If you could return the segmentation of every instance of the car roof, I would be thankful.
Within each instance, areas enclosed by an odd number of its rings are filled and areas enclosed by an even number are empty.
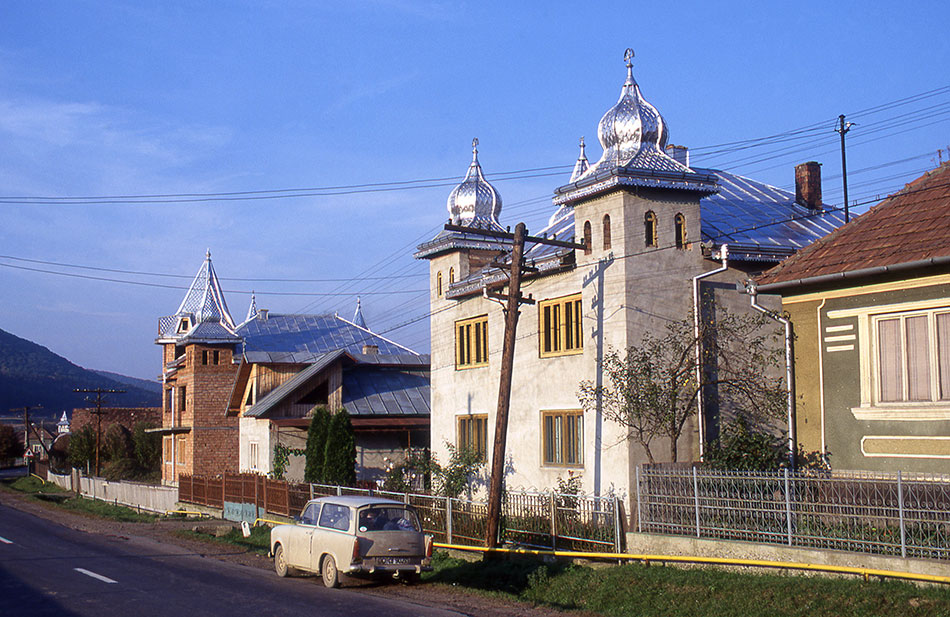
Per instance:
[[[345,496],[331,496],[316,498],[307,503],[331,503],[353,507],[360,507],[370,505],[378,505],[391,506],[396,505],[405,507],[407,505],[403,502],[385,498],[359,495],[349,495]]]

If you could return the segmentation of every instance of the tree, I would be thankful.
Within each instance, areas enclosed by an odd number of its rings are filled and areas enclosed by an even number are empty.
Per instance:
[[[23,444],[19,440],[14,428],[10,425],[2,424],[0,427],[0,461],[5,461],[17,458],[23,456],[24,452]]]
[[[601,408],[605,417],[627,428],[629,437],[642,445],[650,463],[655,462],[654,441],[661,437],[669,441],[669,460],[677,462],[677,445],[688,420],[695,415],[697,398],[701,387],[708,399],[718,403],[720,417],[742,417],[752,426],[768,424],[784,416],[787,391],[779,370],[784,354],[781,338],[775,325],[763,315],[734,314],[720,307],[715,319],[702,320],[698,337],[703,349],[700,359],[695,352],[697,340],[691,316],[670,323],[662,337],[647,333],[639,345],[630,347],[623,356],[615,350],[607,350],[600,365],[606,385],[597,386],[591,381],[582,381],[578,394],[582,406],[588,410]],[[697,381],[697,368],[701,368],[701,379]]]
[[[160,434],[146,432],[146,429],[152,428],[150,424],[146,422],[139,422],[134,426],[132,439],[134,452],[137,464],[141,469],[149,471],[155,471],[160,469],[162,449],[162,439]]]
[[[95,459],[95,449],[96,437],[95,430],[89,425],[85,425],[79,430],[73,432],[70,436],[67,459],[69,464],[73,467],[81,469],[87,468],[89,463]]]
[[[314,408],[309,428],[305,450],[306,461],[304,478],[307,483],[322,483],[326,481],[325,474],[326,443],[331,417],[326,407],[319,406]]]
[[[438,485],[440,494],[447,497],[457,498],[470,484],[471,477],[485,464],[483,455],[475,448],[465,445],[458,447],[446,442],[446,447],[449,452],[449,460],[445,467],[437,467]]]
[[[355,438],[349,413],[344,408],[332,415],[326,440],[325,451],[324,473],[327,483],[345,486],[355,485],[356,477],[355,467],[356,463],[356,449]]]

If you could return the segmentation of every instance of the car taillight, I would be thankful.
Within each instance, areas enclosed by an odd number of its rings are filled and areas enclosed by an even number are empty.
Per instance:
[[[358,563],[362,562],[360,550],[359,538],[354,538],[353,550],[352,555],[352,563]]]
[[[432,557],[433,547],[433,536],[427,535],[425,538],[425,554],[427,559]]]

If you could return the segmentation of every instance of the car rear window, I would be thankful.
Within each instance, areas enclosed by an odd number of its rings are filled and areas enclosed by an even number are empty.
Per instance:
[[[360,532],[373,531],[411,531],[420,532],[421,528],[416,514],[413,510],[399,506],[385,507],[378,506],[363,509],[359,513],[359,528]]]

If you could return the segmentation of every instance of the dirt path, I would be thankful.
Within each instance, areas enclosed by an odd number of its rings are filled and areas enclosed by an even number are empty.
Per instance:
[[[25,512],[80,531],[122,538],[131,542],[159,543],[169,552],[189,553],[205,558],[222,560],[261,570],[261,576],[274,576],[271,559],[264,556],[223,543],[179,536],[175,531],[190,530],[199,524],[203,527],[233,525],[229,522],[216,520],[196,521],[167,520],[150,523],[123,523],[74,513],[23,494],[7,490],[0,490],[0,504]],[[558,617],[562,616],[585,617],[585,613],[560,611],[544,607],[482,595],[440,584],[426,584],[411,586],[387,583],[383,584],[347,578],[345,586],[359,589],[361,593],[401,598],[422,604],[450,608],[468,615],[490,617]],[[314,579],[314,584],[320,584],[319,579]]]

